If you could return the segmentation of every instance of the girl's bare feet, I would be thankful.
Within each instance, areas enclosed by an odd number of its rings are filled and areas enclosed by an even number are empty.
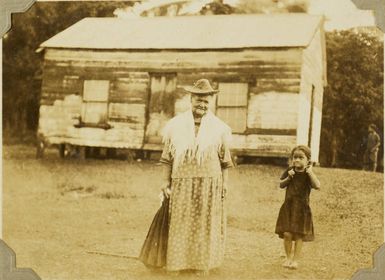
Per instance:
[[[209,270],[197,270],[195,274],[198,276],[208,276],[209,274]]]
[[[180,272],[181,271],[167,271],[167,275],[172,276],[179,276]]]
[[[289,268],[293,269],[297,269],[298,267],[298,262],[293,260],[294,261],[291,261]]]
[[[284,262],[282,264],[283,267],[288,268],[291,266],[291,260],[287,258],[286,258]]]

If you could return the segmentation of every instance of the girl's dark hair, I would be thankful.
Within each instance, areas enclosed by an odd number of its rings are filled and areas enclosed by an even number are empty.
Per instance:
[[[295,151],[299,150],[303,152],[304,152],[304,153],[309,160],[311,159],[311,151],[309,147],[305,145],[299,145],[295,147],[294,147],[291,152],[291,159],[293,156]]]

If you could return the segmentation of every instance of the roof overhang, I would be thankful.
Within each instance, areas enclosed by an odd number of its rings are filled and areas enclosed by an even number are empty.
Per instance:
[[[272,15],[231,15],[195,16],[140,18],[129,19],[125,18],[85,18],[49,39],[41,44],[37,50],[39,52],[46,48],[85,49],[116,50],[181,49],[189,50],[208,49],[224,49],[286,47],[307,47],[316,32],[323,24],[322,17],[305,14],[276,14]]]

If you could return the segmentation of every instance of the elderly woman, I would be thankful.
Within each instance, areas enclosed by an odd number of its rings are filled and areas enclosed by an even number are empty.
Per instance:
[[[212,88],[208,80],[200,79],[193,86],[185,89],[191,93],[191,109],[175,117],[168,122],[164,130],[164,149],[160,160],[164,165],[164,172],[162,184],[164,193],[169,200],[169,223],[166,268],[169,272],[177,273],[181,270],[195,270],[200,274],[206,275],[210,269],[220,266],[223,260],[225,244],[226,226],[226,217],[224,203],[227,188],[228,174],[227,169],[233,165],[228,145],[231,137],[231,128],[209,111],[209,105],[217,91]]]

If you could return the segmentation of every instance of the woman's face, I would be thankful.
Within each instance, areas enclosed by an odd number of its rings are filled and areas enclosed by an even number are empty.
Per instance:
[[[309,161],[309,160],[305,154],[302,150],[295,150],[292,157],[292,163],[295,168],[299,170],[302,170],[308,165]]]
[[[198,95],[192,94],[191,96],[192,110],[195,116],[201,117],[208,112],[209,105],[212,99],[212,95]]]

